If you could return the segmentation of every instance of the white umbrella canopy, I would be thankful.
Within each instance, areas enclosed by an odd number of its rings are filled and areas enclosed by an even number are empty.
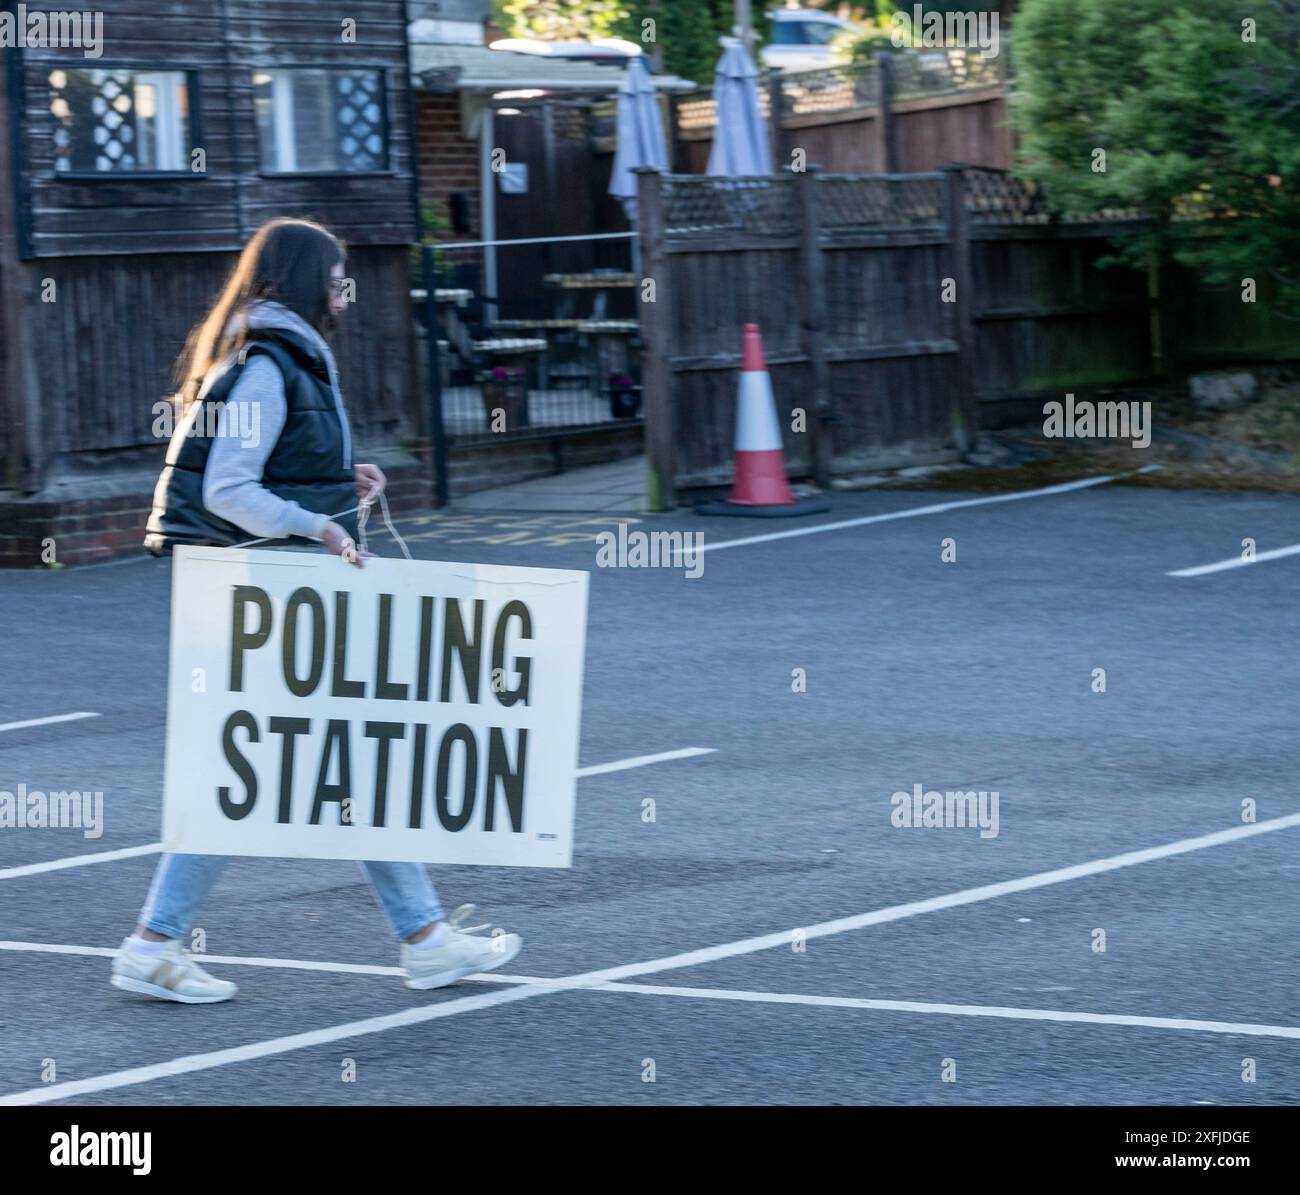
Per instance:
[[[615,157],[608,192],[621,200],[630,221],[636,223],[637,176],[633,172],[640,167],[650,167],[666,173],[668,165],[665,137],[655,85],[642,58],[634,56],[627,64],[618,97]]]
[[[772,173],[772,162],[766,124],[759,108],[757,70],[742,45],[737,42],[726,47],[716,69],[714,92],[716,118],[713,141],[706,173],[712,176],[768,175]]]

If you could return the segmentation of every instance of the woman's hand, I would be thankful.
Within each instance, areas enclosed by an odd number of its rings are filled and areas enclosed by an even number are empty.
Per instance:
[[[386,478],[383,472],[375,464],[357,464],[354,468],[354,477],[355,491],[359,500],[375,496],[386,488]]]
[[[364,567],[363,559],[372,558],[376,555],[368,551],[360,551],[352,538],[340,524],[332,521],[326,525],[322,539],[327,551],[331,554],[341,556],[346,562],[354,564],[358,567]]]

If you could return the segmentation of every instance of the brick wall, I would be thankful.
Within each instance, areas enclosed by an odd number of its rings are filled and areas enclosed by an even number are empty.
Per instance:
[[[467,192],[469,198],[471,233],[466,239],[476,239],[479,235],[479,150],[477,142],[462,136],[458,95],[416,93],[416,132],[419,163],[419,188],[421,199],[430,201],[440,216],[449,221],[448,194],[455,191]]]
[[[448,463],[448,484],[453,504],[457,496],[515,483],[589,465],[603,464],[640,454],[645,451],[643,426],[624,424],[559,436],[530,438],[458,449],[450,455]]]
[[[73,485],[67,498],[23,498],[8,492],[0,492],[0,568],[33,568],[52,564],[73,566],[144,553],[142,543],[151,506],[154,477],[141,477],[135,485],[124,479],[113,487],[121,492],[77,497]],[[389,481],[387,494],[394,517],[424,512],[432,507],[432,486],[429,467],[424,461],[392,467],[381,454],[370,454],[385,471]],[[383,528],[376,508],[374,526]]]
[[[69,484],[67,497],[24,497],[0,490],[0,568],[33,568],[53,564],[74,566],[143,553],[142,542],[152,499],[154,475],[142,473],[134,482],[125,478],[86,483],[77,497],[77,487]],[[540,436],[455,450],[449,459],[448,478],[453,504],[456,496],[571,469],[620,459],[644,452],[643,429],[639,424],[622,424],[559,436]],[[389,480],[387,495],[394,522],[434,509],[431,452],[426,438],[410,443],[400,465],[383,449],[365,453],[383,468]],[[383,529],[377,507],[372,518],[375,529]],[[52,545],[53,561],[43,558]]]

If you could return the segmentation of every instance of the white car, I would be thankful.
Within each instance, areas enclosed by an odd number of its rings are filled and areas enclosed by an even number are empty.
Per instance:
[[[771,38],[760,52],[763,64],[773,70],[784,71],[814,70],[832,65],[836,59],[830,43],[842,33],[856,31],[860,27],[822,10],[803,8],[782,8],[767,11],[771,26]]]

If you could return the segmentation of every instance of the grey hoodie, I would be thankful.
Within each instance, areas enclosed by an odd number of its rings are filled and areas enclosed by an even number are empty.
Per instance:
[[[278,538],[297,536],[321,540],[330,516],[307,511],[296,502],[280,498],[261,484],[265,465],[283,429],[288,414],[283,377],[277,365],[268,356],[256,355],[246,363],[222,410],[205,469],[202,500],[209,511],[248,532],[250,538]],[[350,428],[343,404],[334,357],[323,337],[302,318],[276,302],[261,301],[247,310],[249,328],[281,328],[293,331],[317,349],[327,365],[343,435],[345,469],[352,469]],[[215,368],[205,383],[203,394],[224,370]]]

